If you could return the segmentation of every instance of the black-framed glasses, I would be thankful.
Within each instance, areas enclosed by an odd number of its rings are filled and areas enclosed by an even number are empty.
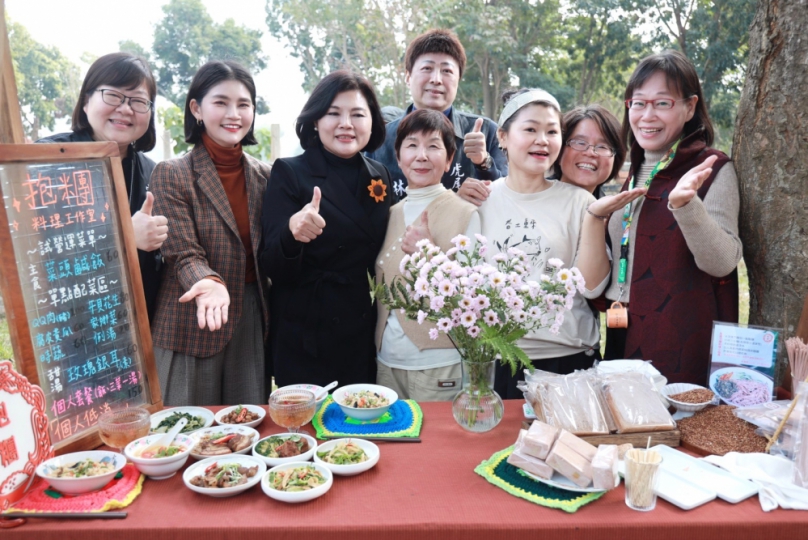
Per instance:
[[[604,145],[590,145],[585,141],[577,139],[569,139],[566,144],[575,150],[581,152],[587,151],[587,149],[592,148],[594,153],[598,156],[603,157],[611,157],[615,155],[615,150],[611,147]]]
[[[150,111],[153,105],[152,102],[144,98],[127,96],[114,90],[106,89],[98,89],[97,91],[101,93],[103,102],[108,105],[117,107],[123,104],[128,100],[130,108],[135,112],[140,113],[146,113]]]
[[[669,110],[673,108],[676,102],[690,100],[693,96],[685,98],[677,99],[666,98],[649,100],[639,99],[629,99],[624,102],[628,109],[634,111],[643,111],[650,104],[654,110]]]

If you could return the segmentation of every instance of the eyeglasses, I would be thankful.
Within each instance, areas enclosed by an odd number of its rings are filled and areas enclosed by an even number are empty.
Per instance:
[[[629,99],[624,102],[628,109],[634,111],[640,111],[645,110],[648,104],[650,104],[654,110],[668,110],[673,108],[676,102],[690,100],[693,96],[680,99],[666,99],[668,98],[651,100],[635,99]]]
[[[615,155],[615,151],[613,148],[603,145],[590,145],[585,141],[577,139],[571,139],[565,144],[575,150],[581,152],[587,151],[587,149],[592,148],[594,153],[598,156],[603,157],[611,157]]]
[[[135,112],[140,113],[146,113],[151,110],[153,103],[150,101],[142,98],[126,96],[116,91],[107,89],[96,90],[101,93],[103,102],[109,105],[117,107],[123,104],[128,100],[130,108]]]

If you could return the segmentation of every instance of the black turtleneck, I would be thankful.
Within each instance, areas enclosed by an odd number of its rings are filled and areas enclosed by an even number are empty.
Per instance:
[[[362,163],[362,157],[358,153],[350,158],[342,158],[332,153],[323,147],[322,151],[329,169],[335,173],[343,182],[351,193],[358,199],[360,196],[360,179]]]

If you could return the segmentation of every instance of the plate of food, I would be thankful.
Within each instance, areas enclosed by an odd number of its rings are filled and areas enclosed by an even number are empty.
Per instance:
[[[290,462],[300,462],[310,460],[318,446],[316,439],[304,433],[281,433],[263,438],[255,443],[252,448],[252,455],[262,460],[269,466],[275,466]]]
[[[236,405],[222,409],[215,414],[215,420],[217,424],[224,425],[234,425],[236,424],[253,428],[259,425],[264,419],[266,415],[266,411],[264,407],[253,405]]]
[[[391,389],[383,386],[371,384],[355,384],[342,387],[334,391],[333,398],[346,416],[363,421],[374,420],[383,416],[398,399],[397,393]]]
[[[333,476],[330,470],[320,464],[308,462],[292,462],[271,468],[264,476],[261,483],[262,490],[269,497],[283,502],[294,503],[304,502],[320,497],[330,490],[333,483]]]
[[[258,484],[266,471],[266,465],[261,461],[251,456],[239,455],[231,455],[208,458],[197,462],[186,469],[183,474],[183,481],[188,488],[198,493],[218,498],[234,496],[247,490]]]
[[[367,440],[352,438],[330,440],[320,444],[314,454],[314,462],[322,465],[332,471],[334,475],[350,476],[362,473],[374,467],[380,458],[380,452],[377,445]]]
[[[213,424],[214,418],[214,414],[206,408],[190,406],[184,406],[161,410],[151,415],[151,433],[166,433],[182,418],[186,418],[189,422],[180,433],[187,434],[193,432],[199,429],[209,427]]]
[[[160,434],[153,434],[136,440],[128,444],[124,450],[125,456],[131,461],[140,472],[155,480],[163,480],[171,477],[184,466],[190,454],[194,444],[193,440],[188,436],[178,434],[169,446],[160,446],[154,449],[148,448],[164,436]]]
[[[247,454],[259,437],[258,433],[254,428],[238,425],[220,425],[197,430],[189,436],[193,441],[193,447],[190,455],[196,459],[204,459],[215,456],[223,456],[231,454]]]
[[[741,407],[765,403],[772,400],[774,385],[774,381],[766,375],[751,369],[734,366],[719,369],[710,374],[709,387],[721,400],[730,405]]]
[[[36,469],[36,474],[47,482],[58,491],[67,495],[77,495],[99,490],[112,480],[117,473],[122,470],[126,463],[125,455],[116,452],[104,451],[84,451],[66,454],[49,459],[40,464]]]

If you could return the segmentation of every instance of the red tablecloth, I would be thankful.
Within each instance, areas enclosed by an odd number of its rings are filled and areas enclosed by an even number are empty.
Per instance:
[[[654,512],[642,513],[627,509],[622,485],[574,514],[538,506],[507,494],[473,472],[476,465],[515,441],[522,419],[520,401],[508,401],[503,422],[488,434],[465,433],[453,420],[449,403],[421,403],[425,419],[421,435],[423,443],[379,443],[382,458],[374,469],[355,477],[336,477],[332,489],[324,496],[311,502],[293,506],[268,499],[258,486],[234,498],[216,499],[193,493],[185,487],[179,474],[165,481],[146,480],[141,496],[127,509],[129,516],[122,520],[31,520],[19,528],[0,532],[3,539],[57,540],[80,539],[148,540],[303,539],[388,540],[473,540],[549,538],[556,539],[634,539],[719,540],[808,538],[808,512],[778,510],[764,514],[756,496],[734,506],[719,499],[686,513],[660,499]],[[258,429],[263,436],[279,431],[268,417]]]

